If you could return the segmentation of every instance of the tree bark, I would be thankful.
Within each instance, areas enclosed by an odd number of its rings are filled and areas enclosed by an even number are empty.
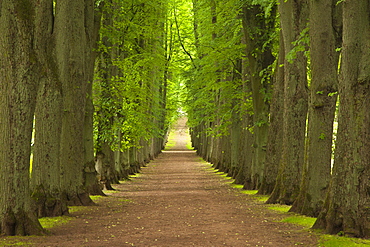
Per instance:
[[[30,180],[30,168],[31,140],[37,92],[39,83],[36,76],[38,67],[38,58],[34,49],[35,43],[33,35],[35,31],[34,19],[35,15],[35,2],[30,0],[17,1],[3,0],[0,5],[0,82],[0,187],[0,235],[38,235],[44,232],[31,205],[30,190],[29,184]]]
[[[272,193],[275,185],[282,153],[283,134],[283,130],[281,127],[283,120],[284,96],[284,59],[285,61],[284,43],[283,38],[281,32],[280,33],[279,51],[278,60],[276,66],[273,85],[273,93],[271,101],[270,114],[270,123],[267,141],[266,154],[266,162],[261,185],[259,188],[258,194],[268,195]]]
[[[248,76],[251,84],[253,105],[253,118],[254,124],[253,128],[254,136],[254,141],[253,145],[254,149],[254,153],[252,167],[252,187],[257,188],[261,185],[265,167],[266,150],[268,130],[269,125],[268,124],[269,104],[268,99],[270,76],[268,74],[269,68],[275,59],[272,54],[271,49],[272,43],[268,44],[268,39],[271,39],[271,35],[273,31],[275,18],[273,14],[269,19],[264,18],[262,14],[264,10],[258,5],[257,5],[243,7],[243,28],[246,41],[246,52]]]
[[[93,203],[89,198],[84,186],[83,175],[85,160],[84,126],[87,86],[89,75],[88,67],[91,59],[89,52],[86,50],[86,46],[90,46],[87,36],[89,25],[93,20],[87,13],[86,5],[93,0],[63,0],[56,3],[55,29],[56,35],[56,54],[59,72],[59,78],[62,84],[63,106],[61,138],[61,169],[62,173],[61,180],[63,191],[70,205],[92,205]]]
[[[36,36],[35,34],[36,45],[35,49],[41,62],[39,71],[44,71],[44,73],[39,74],[40,86],[38,93],[35,116],[35,136],[33,152],[33,157],[31,183],[32,197],[36,203],[38,217],[47,217],[64,215],[68,213],[67,202],[62,196],[60,185],[60,141],[62,105],[62,93],[61,84],[58,78],[56,59],[54,54],[55,44],[55,40],[53,34],[54,19],[53,10],[53,1],[49,0],[44,0],[41,4],[36,7]]]
[[[340,232],[350,236],[370,238],[370,222],[369,218],[370,212],[369,180],[370,174],[370,117],[369,113],[370,103],[370,51],[369,47],[370,43],[370,3],[366,0],[342,1],[343,7],[343,44],[341,70],[339,82],[339,92],[340,102],[338,130],[332,180],[324,207],[313,228],[321,228],[332,234]]]
[[[87,93],[84,123],[84,152],[85,156],[83,176],[84,186],[89,194],[94,195],[105,195],[102,191],[101,187],[97,178],[97,172],[95,168],[94,140],[93,135],[94,128],[93,123],[94,108],[92,92],[96,57],[97,57],[97,51],[102,14],[102,9],[104,6],[104,2],[99,4],[99,9],[95,11],[94,2],[86,0],[86,5],[85,6],[87,18],[85,19],[91,19],[92,21],[87,22],[88,26],[87,29],[88,33],[87,38],[86,52],[88,57],[87,66]]]
[[[308,5],[307,0],[287,1],[281,0],[279,6],[280,17],[283,37],[284,41],[285,60],[284,65],[285,76],[284,83],[284,104],[282,157],[280,162],[279,171],[276,184],[272,194],[266,203],[278,203],[291,205],[298,196],[300,185],[304,160],[304,151],[307,113],[307,81],[306,68],[307,62],[303,52],[299,51],[295,53],[296,57],[293,61],[286,60],[294,47],[293,42],[299,39],[301,33],[306,27],[308,20]]]
[[[306,157],[300,193],[297,199],[294,203],[290,211],[307,215],[313,217],[317,217],[323,205],[328,187],[331,175],[332,144],[333,134],[333,125],[336,106],[337,92],[337,80],[338,56],[336,50],[336,43],[333,26],[333,18],[336,1],[328,0],[310,1],[310,39],[311,71],[312,77],[310,87],[310,97],[308,119],[308,130],[306,144]]]

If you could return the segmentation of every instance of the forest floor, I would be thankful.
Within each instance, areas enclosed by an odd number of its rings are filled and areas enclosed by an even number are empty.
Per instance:
[[[193,151],[186,148],[186,144],[189,140],[184,121],[180,121],[175,128],[175,139],[176,143],[165,151],[156,159],[143,168],[141,173],[133,179],[114,186],[117,191],[107,192],[108,197],[96,198],[97,206],[84,207],[72,213],[72,219],[66,223],[49,229],[50,236],[21,238],[25,246],[139,246],[143,247],[156,246],[164,247],[189,246],[231,246],[235,247],[250,246],[318,246],[318,240],[317,236],[301,226],[280,222],[287,215],[280,212],[269,209],[267,205],[250,195],[241,193],[239,189],[231,186],[231,180],[219,174],[207,163],[201,160]]]

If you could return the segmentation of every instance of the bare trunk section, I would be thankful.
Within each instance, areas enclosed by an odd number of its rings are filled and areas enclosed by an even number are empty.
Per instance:
[[[62,102],[62,93],[61,84],[58,78],[56,59],[54,55],[55,43],[53,35],[53,1],[45,0],[36,8],[36,22],[35,49],[41,62],[39,71],[44,71],[44,73],[39,74],[40,86],[37,97],[37,101],[35,115],[35,142],[33,152],[33,158],[31,180],[32,197],[36,203],[38,217],[60,216],[68,213],[67,202],[62,196],[60,185],[60,146],[61,118],[62,110],[61,106]]]
[[[94,140],[93,135],[93,122],[94,108],[92,96],[93,81],[95,62],[97,55],[97,44],[99,37],[99,32],[101,23],[103,3],[100,3],[98,11],[94,11],[95,6],[93,1],[85,0],[86,4],[85,7],[87,15],[85,19],[89,20],[90,18],[94,21],[88,21],[86,22],[88,34],[87,36],[89,45],[86,45],[86,53],[89,54],[87,64],[87,93],[84,124],[84,150],[85,158],[83,176],[84,186],[89,194],[94,195],[104,195],[104,194],[97,178],[97,172],[95,168]]]
[[[248,62],[246,58],[243,58],[241,64],[242,68],[241,69],[242,91],[244,95],[242,101],[245,102],[244,107],[241,108],[241,118],[242,130],[240,134],[242,138],[241,139],[241,146],[240,148],[241,152],[240,163],[240,167],[238,173],[236,177],[236,182],[244,185],[243,189],[254,189],[254,186],[252,182],[252,175],[251,171],[254,154],[254,149],[252,145],[253,144],[254,136],[250,130],[251,126],[253,126],[253,118],[250,114],[251,109],[250,108],[249,103],[252,99],[251,98],[252,91],[250,82],[248,79]],[[247,36],[243,35],[242,40],[242,44],[246,44],[246,37]],[[247,51],[244,52],[247,53]]]
[[[265,169],[264,172],[261,185],[258,192],[260,194],[268,195],[272,193],[275,185],[282,152],[281,146],[283,142],[283,130],[281,127],[283,120],[284,96],[284,66],[283,66],[285,58],[284,47],[284,43],[283,39],[282,34],[280,34],[279,51],[279,55],[278,60],[275,71],[273,86],[273,93],[271,101],[270,114],[270,124],[269,128],[267,145]]]
[[[271,52],[271,48],[272,44],[268,44],[267,40],[271,39],[272,30],[274,27],[274,15],[268,19],[264,18],[262,13],[264,11],[261,6],[257,5],[243,7],[243,28],[247,47],[246,56],[248,65],[247,68],[248,76],[251,84],[253,104],[253,119],[254,123],[253,127],[254,135],[254,141],[253,145],[254,149],[252,168],[251,186],[258,189],[261,184],[264,174],[268,128],[268,121],[269,107],[268,98],[270,77],[268,74],[270,66],[275,60]]]
[[[0,187],[0,235],[20,235],[43,234],[42,228],[31,205],[29,181],[32,128],[36,101],[38,82],[36,77],[38,60],[33,41],[34,29],[35,3],[29,0],[17,1],[3,0],[0,5],[0,82]]]
[[[295,52],[295,58],[292,62],[287,60],[288,56],[292,57],[290,53],[294,47],[293,42],[299,39],[302,32],[307,27],[308,17],[308,4],[307,0],[288,1],[281,0],[279,6],[281,24],[284,43],[285,59],[284,68],[285,75],[284,82],[284,108],[282,157],[280,163],[279,171],[276,184],[273,192],[266,203],[278,203],[291,205],[297,197],[299,193],[301,179],[304,160],[304,152],[308,98],[307,93],[307,77],[306,72],[307,60],[302,51]]]
[[[336,106],[338,56],[336,50],[336,45],[333,25],[334,7],[336,3],[331,0],[323,0],[319,1],[310,1],[310,43],[311,69],[312,77],[310,87],[310,97],[308,119],[308,131],[306,145],[306,159],[303,174],[300,194],[294,203],[290,211],[299,213],[314,217],[317,217],[324,203],[331,175],[332,142],[334,117]]]
[[[356,1],[343,1],[343,45],[341,71],[339,83],[339,92],[340,102],[338,134],[337,138],[333,176],[325,204],[313,228],[321,228],[332,234],[342,232],[346,235],[351,236],[369,238],[370,234],[369,208],[370,204],[369,189],[370,165],[370,134],[369,130],[370,120],[369,112],[370,104],[370,51],[369,47],[370,37],[370,5],[368,0],[360,0]]]
[[[59,78],[62,84],[63,108],[61,138],[61,169],[62,173],[61,180],[63,191],[70,205],[89,205],[93,204],[84,187],[83,175],[85,160],[84,131],[85,107],[86,103],[87,84],[89,79],[87,67],[89,63],[90,55],[86,50],[86,46],[89,46],[88,42],[87,33],[88,24],[92,21],[86,12],[86,2],[82,0],[64,0],[62,1],[57,1],[56,8],[55,24],[56,40],[56,54],[59,72]]]

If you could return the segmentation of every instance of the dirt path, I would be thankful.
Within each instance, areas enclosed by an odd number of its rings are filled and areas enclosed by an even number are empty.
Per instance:
[[[317,246],[317,241],[315,237],[297,226],[275,222],[282,218],[279,213],[269,210],[262,203],[252,199],[249,195],[239,193],[236,189],[231,188],[226,179],[218,175],[192,151],[186,150],[185,145],[189,137],[181,127],[181,122],[176,131],[177,137],[177,144],[168,151],[163,152],[158,158],[142,170],[142,174],[131,181],[114,186],[117,190],[108,197],[98,201],[98,206],[74,213],[75,218],[67,224],[52,229],[53,236],[32,238],[36,246],[140,246],[144,247],[153,246],[233,246],[237,247],[246,246]]]

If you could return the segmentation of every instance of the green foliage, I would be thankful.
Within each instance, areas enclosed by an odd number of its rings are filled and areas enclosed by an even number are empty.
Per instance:
[[[188,114],[190,127],[202,126],[206,135],[218,137],[224,135],[228,135],[233,122],[242,120],[246,114],[253,115],[253,102],[249,79],[257,76],[261,79],[261,83],[266,86],[260,93],[264,94],[265,103],[271,100],[271,89],[267,86],[270,82],[275,66],[274,64],[268,64],[264,67],[258,69],[252,74],[247,74],[243,69],[248,61],[246,52],[247,44],[243,41],[246,34],[259,45],[248,49],[253,50],[252,55],[256,58],[276,45],[278,30],[275,26],[276,1],[252,0],[233,0],[221,1],[215,0],[213,1],[194,1],[194,42],[195,46],[194,57],[195,68],[191,68],[187,73],[186,88],[188,92],[186,103],[186,110]],[[247,31],[243,29],[244,8],[251,9],[257,9],[258,13],[256,17],[259,21],[259,25],[249,25]],[[254,126],[242,126],[252,130]],[[255,123],[262,125],[266,123]]]
[[[95,137],[98,149],[101,142],[108,142],[114,150],[126,150],[132,147],[139,147],[142,140],[148,141],[153,137],[163,137],[170,123],[176,120],[180,101],[179,94],[175,93],[180,91],[179,82],[177,78],[169,80],[172,71],[168,51],[168,40],[166,18],[171,1],[160,0],[152,1],[136,0],[128,2],[114,0],[105,4],[98,51],[99,55],[97,62],[94,85],[95,125]]]
[[[291,63],[293,63],[297,56],[297,53],[302,52],[304,53],[306,57],[309,57],[309,52],[308,48],[310,43],[309,32],[309,27],[305,27],[307,28],[303,29],[296,41],[293,42],[293,48],[287,55],[286,59]]]
[[[323,140],[327,137],[326,136],[324,133],[320,133],[319,139]]]
[[[212,123],[212,128],[205,129],[209,135],[222,135],[228,133],[228,127],[231,123],[231,119],[235,114],[240,112],[244,104],[238,104],[244,97],[242,88],[241,73],[241,61],[244,45],[241,44],[242,32],[242,23],[239,17],[240,10],[238,1],[232,0],[227,1],[214,1],[212,6],[209,2],[199,1],[194,7],[194,15],[196,26],[194,43],[197,44],[195,51],[196,56],[195,60],[196,68],[193,68],[187,75],[189,79],[186,82],[186,86],[189,93],[186,102],[186,110],[189,116],[189,122],[190,128],[205,123]]]

